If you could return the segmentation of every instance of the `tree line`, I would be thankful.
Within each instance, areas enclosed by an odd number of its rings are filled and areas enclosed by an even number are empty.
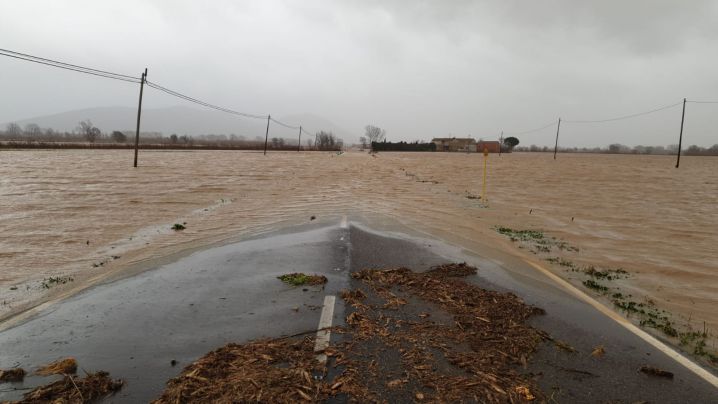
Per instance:
[[[125,148],[133,146],[134,142],[135,132],[114,130],[110,132],[104,132],[94,125],[91,120],[87,119],[79,122],[74,131],[58,131],[51,128],[42,128],[33,122],[22,127],[15,123],[8,123],[4,131],[0,129],[0,147],[11,148],[31,147],[54,148]],[[265,138],[261,136],[250,138],[242,135],[230,134],[202,134],[193,136],[173,134],[166,136],[160,132],[141,132],[140,144],[144,146],[155,146],[163,148],[242,149],[254,150],[264,148]],[[343,146],[343,141],[331,132],[321,131],[316,133],[315,137],[308,136],[300,147],[296,138],[288,139],[280,137],[272,137],[267,140],[267,149],[284,150],[340,150]]]
[[[658,155],[673,155],[677,153],[679,145],[675,144],[666,146],[650,146],[638,145],[632,147],[617,143],[603,147],[559,147],[557,151],[567,153],[587,153],[610,154]],[[701,156],[718,156],[718,143],[710,147],[703,147],[696,145],[691,145],[686,148],[682,148],[681,152],[685,155]],[[532,145],[531,146],[515,147],[513,151],[528,152],[552,152],[554,147]]]

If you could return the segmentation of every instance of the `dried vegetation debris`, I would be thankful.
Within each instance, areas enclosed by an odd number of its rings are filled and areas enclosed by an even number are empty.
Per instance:
[[[120,390],[125,383],[121,380],[113,380],[107,372],[100,371],[93,373],[86,373],[84,377],[73,376],[77,370],[78,364],[74,358],[65,358],[41,367],[34,374],[41,376],[47,376],[62,375],[62,379],[35,388],[24,394],[22,399],[12,403],[19,404],[33,404],[50,403],[54,404],[85,403],[94,402]],[[21,379],[7,381],[22,381],[25,375],[25,371],[21,369],[13,369],[9,371],[0,371],[0,380],[5,372],[12,372],[16,376],[21,376]]]
[[[67,374],[75,374],[77,370],[77,362],[75,358],[70,357],[53,362],[38,369],[35,373],[36,375],[45,376]]]
[[[74,377],[68,374],[64,375],[62,379],[47,385],[38,387],[24,395],[22,399],[15,404],[31,404],[50,403],[54,404],[77,403],[91,403],[118,391],[121,389],[124,383],[122,380],[113,380],[107,372],[100,371],[95,373],[86,373],[85,377],[79,378]]]
[[[25,370],[21,368],[14,368],[12,369],[0,370],[0,382],[19,382],[23,381],[26,374]]]
[[[476,269],[465,264],[450,264],[436,267],[426,273],[416,273],[406,268],[360,271],[352,274],[358,287],[340,293],[348,306],[345,327],[334,327],[332,331],[340,336],[337,343],[324,350],[328,360],[326,368],[316,360],[313,337],[265,339],[242,344],[230,344],[208,354],[183,370],[181,375],[169,381],[163,395],[154,403],[259,401],[268,402],[320,402],[332,398],[352,402],[444,402],[467,401],[490,402],[527,402],[544,398],[533,377],[519,372],[545,335],[524,323],[528,318],[544,311],[526,304],[513,294],[486,290],[466,282],[463,277],[476,273]]]

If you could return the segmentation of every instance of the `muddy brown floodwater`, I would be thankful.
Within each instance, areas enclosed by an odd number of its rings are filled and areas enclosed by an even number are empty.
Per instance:
[[[697,329],[718,329],[718,157],[685,157],[679,170],[670,156],[560,154],[555,162],[550,154],[538,153],[490,155],[486,207],[480,199],[483,156],[475,154],[419,153],[381,153],[375,157],[366,153],[280,152],[268,154],[228,151],[140,152],[140,169],[131,169],[131,151],[0,151],[0,319],[44,299],[114,276],[149,261],[200,246],[255,235],[282,226],[306,222],[314,215],[318,220],[336,219],[344,215],[359,215],[381,221],[383,217],[473,251],[501,250],[541,264],[583,288],[581,274],[546,260],[561,257],[576,267],[623,268],[630,276],[605,283],[613,291],[630,294],[635,301],[649,301],[673,314],[676,325],[688,324]],[[555,249],[546,253],[512,242],[493,228],[536,229],[576,247],[579,251]],[[174,223],[185,225],[185,230],[172,230]]]

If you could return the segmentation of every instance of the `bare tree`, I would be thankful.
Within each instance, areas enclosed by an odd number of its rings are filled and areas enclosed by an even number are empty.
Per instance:
[[[367,146],[367,138],[364,136],[363,136],[359,138],[360,143],[363,151]]]
[[[338,147],[337,143],[337,139],[333,133],[329,132],[320,131],[316,135],[315,145],[317,149],[322,150],[334,150]]]
[[[8,123],[6,127],[6,134],[10,136],[20,136],[22,133],[21,127],[18,124],[14,123]]]
[[[123,132],[119,131],[113,131],[111,135],[112,140],[117,143],[124,143],[127,141],[127,137]]]
[[[380,142],[385,140],[386,131],[378,127],[371,125],[366,125],[365,128],[365,136],[369,144],[376,142]]]
[[[88,141],[92,143],[102,134],[99,128],[95,127],[89,119],[83,121],[79,122],[78,130],[83,137]]]
[[[39,125],[38,125],[34,123],[30,123],[25,126],[24,130],[24,134],[30,136],[34,137],[38,137],[42,134],[42,130]]]

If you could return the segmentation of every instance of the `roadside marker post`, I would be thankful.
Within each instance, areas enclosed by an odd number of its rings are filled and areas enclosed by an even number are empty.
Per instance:
[[[486,195],[486,191],[487,169],[487,165],[489,153],[488,148],[484,148],[483,155],[484,153],[484,163],[483,176],[482,193],[481,200],[482,198],[482,203],[486,204],[487,202]]]

